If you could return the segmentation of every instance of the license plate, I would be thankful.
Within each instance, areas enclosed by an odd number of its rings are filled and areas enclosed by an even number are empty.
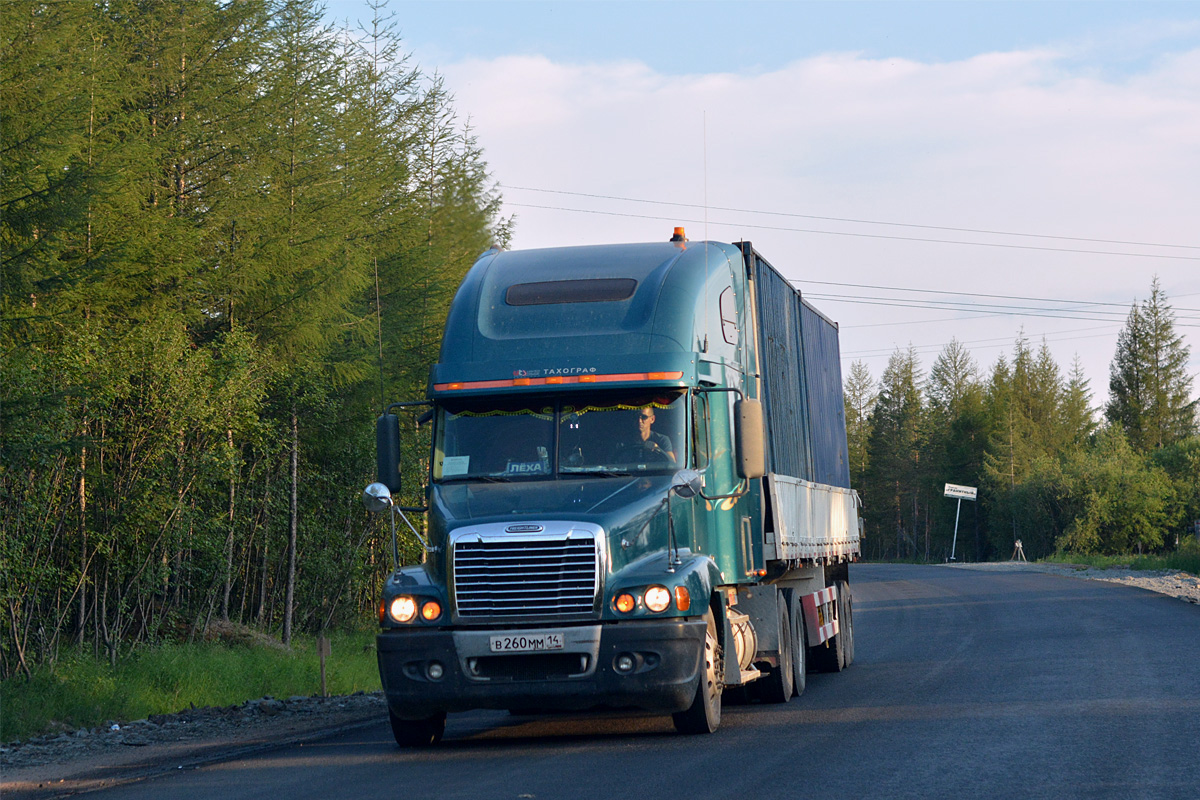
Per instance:
[[[518,652],[530,652],[560,650],[564,648],[564,634],[560,632],[541,632],[537,633],[517,633],[498,635],[490,637],[490,650],[497,653]]]

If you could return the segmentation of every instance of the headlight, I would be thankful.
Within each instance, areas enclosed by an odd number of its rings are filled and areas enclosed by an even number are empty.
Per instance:
[[[632,594],[626,593],[620,593],[614,600],[614,606],[618,612],[629,613],[636,607],[636,601]]]
[[[665,610],[669,607],[671,600],[671,594],[664,586],[652,586],[647,589],[644,597],[644,601],[647,609],[653,612],[661,612]]]
[[[431,600],[424,603],[421,608],[421,615],[424,620],[429,621],[433,621],[440,617],[442,610],[440,605],[437,601]]]
[[[416,603],[413,597],[407,596],[398,596],[391,601],[389,608],[389,615],[395,621],[401,623],[406,623],[412,620],[416,614]]]

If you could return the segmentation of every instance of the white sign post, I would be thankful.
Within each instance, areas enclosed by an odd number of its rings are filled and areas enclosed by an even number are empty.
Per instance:
[[[964,498],[975,502],[977,495],[977,488],[946,483],[944,490],[944,496],[957,498],[957,503],[956,516],[952,546],[952,551],[949,560],[955,561],[956,546],[958,522],[961,509],[961,502]]]

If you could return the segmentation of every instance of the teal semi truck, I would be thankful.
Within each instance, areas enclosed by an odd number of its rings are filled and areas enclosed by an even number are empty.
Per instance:
[[[377,422],[378,478],[363,494],[367,508],[390,514],[395,558],[395,518],[400,515],[425,548],[423,564],[395,568],[383,589],[376,651],[394,735],[401,746],[425,746],[441,740],[447,712],[479,708],[562,710],[626,708],[670,713],[680,733],[711,733],[719,726],[723,691],[734,689],[767,702],[783,703],[804,690],[807,672],[842,670],[855,656],[848,566],[860,553],[859,498],[850,487],[837,329],[747,243],[689,242],[679,227],[669,242],[485,252],[469,270],[449,309],[438,363],[433,365],[426,402],[390,405]],[[432,426],[429,480],[422,508],[397,508],[402,415]],[[427,514],[424,537],[403,512]]]

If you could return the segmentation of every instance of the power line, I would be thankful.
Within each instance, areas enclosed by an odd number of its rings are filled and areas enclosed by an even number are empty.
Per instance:
[[[1192,261],[1200,261],[1200,256],[1190,256],[1146,253],[1136,253],[1012,244],[964,241],[914,237],[795,228],[745,223],[735,223],[715,221],[710,219],[707,224],[733,228],[744,228],[859,238],[943,244],[1050,252],[1057,252],[1139,258]],[[521,203],[505,203],[510,207],[592,214],[617,217],[703,224],[703,220],[616,212]]]
[[[914,299],[835,294],[807,293],[806,297],[823,301],[879,305],[912,308],[926,308],[954,310],[966,313],[1020,315],[1048,316],[1050,312],[1060,312],[1071,315],[1062,318],[1088,319],[1094,321],[1105,321],[1120,322],[1126,318],[1122,313],[1094,309],[1048,308],[1002,304],[976,303],[965,303],[958,301],[918,300]],[[1173,317],[1176,323],[1183,321],[1182,327],[1198,327],[1187,322],[1200,322],[1199,316],[1182,315]],[[1089,317],[1079,316],[1085,313],[1105,316]]]
[[[1083,321],[1090,321],[1120,323],[1120,319],[1084,316],[1080,314],[1059,314],[1028,310],[1005,311],[988,309],[975,310],[970,307],[964,306],[952,310],[983,316],[1027,316],[1054,319],[1065,319]],[[931,306],[899,300],[894,302],[850,299],[840,298],[836,296],[828,295],[822,296],[824,302],[832,302],[890,307],[923,309],[928,310]],[[1180,324],[1176,322],[1177,327],[1188,328],[1200,328],[1200,324]],[[909,324],[907,323],[882,323],[886,324]],[[845,326],[849,327],[869,327],[867,326]],[[1046,311],[1055,311],[1055,309],[1047,309]]]
[[[1035,306],[1023,306],[1008,304],[984,303],[971,303],[954,300],[929,300],[847,294],[808,293],[803,295],[811,299],[842,301],[858,300],[863,301],[883,301],[887,303],[913,303],[911,307],[930,308],[951,307],[952,309],[973,312],[977,309],[1006,309],[1014,311],[1059,311],[1073,314],[1077,309],[1067,308],[1046,308]],[[1107,315],[1118,321],[1125,318],[1125,313],[1090,309],[1091,304],[1086,304],[1083,308],[1077,310],[1082,314],[1086,308],[1090,313]]]
[[[501,188],[516,190],[636,203],[711,210],[838,222],[981,234],[1122,245],[1200,250],[1200,245],[1183,245],[1043,234],[906,223],[813,215],[796,213],[714,206],[626,197],[540,188],[515,186],[499,184]]]
[[[1072,341],[1084,339],[1107,338],[1113,336],[1113,331],[1106,326],[1106,333],[1077,336],[1060,336],[1044,333],[1030,338],[1034,340],[1043,340],[1047,342],[1057,342]],[[987,339],[962,341],[958,343],[965,346],[971,345],[985,349],[999,347],[1005,347],[1010,343],[1015,344],[1016,340],[1012,337],[996,337]],[[855,357],[862,357],[871,358],[889,354],[895,351],[895,347],[852,351],[841,354],[842,358]],[[921,353],[937,352],[948,346],[949,342],[938,344],[925,344],[912,346],[915,351]],[[1098,328],[1088,328],[1081,331],[1096,330]],[[1078,331],[1062,331],[1056,333],[1069,333]]]
[[[1133,305],[1101,301],[1077,300],[1058,298],[1045,298],[978,293],[943,290],[937,290],[828,281],[795,278],[797,279],[787,279],[792,283],[802,283],[890,291],[970,297],[980,297],[992,299],[1000,299],[1019,300],[1033,302],[1066,303],[1088,305],[1105,305],[1129,308]],[[1174,311],[1196,312],[1200,314],[1200,309],[1186,308],[1173,308]],[[1188,294],[1180,296],[1187,297],[1194,296]]]
[[[961,307],[954,310],[969,314],[976,314],[982,316],[1027,316],[1051,319],[1064,319],[1080,321],[1088,321],[1120,323],[1119,319],[1085,316],[1081,314],[1060,314],[1018,310],[1010,311],[987,309],[975,310],[969,307]],[[873,305],[877,306],[928,310],[931,306],[905,302],[898,300],[894,302],[847,299],[838,298],[831,296],[826,296],[823,302],[834,302],[861,305]],[[1179,327],[1200,327],[1200,325],[1185,325]]]

